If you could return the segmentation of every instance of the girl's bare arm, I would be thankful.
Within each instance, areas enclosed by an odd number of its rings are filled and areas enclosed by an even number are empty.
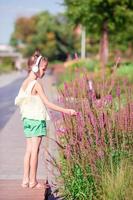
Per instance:
[[[38,94],[41,98],[43,102],[47,107],[56,111],[62,112],[68,114],[72,115],[76,115],[76,114],[75,110],[71,109],[66,109],[62,107],[56,105],[50,102],[46,96],[43,89],[41,85],[37,82],[35,86],[35,88]]]

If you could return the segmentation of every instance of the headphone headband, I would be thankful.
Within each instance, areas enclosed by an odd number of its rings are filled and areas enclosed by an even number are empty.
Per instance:
[[[40,61],[41,60],[43,56],[39,56],[37,59],[35,64],[33,65],[32,70],[34,73],[37,73],[39,69],[39,65]]]
[[[35,66],[36,64],[38,66],[40,61],[42,57],[43,56],[39,56],[37,59]]]

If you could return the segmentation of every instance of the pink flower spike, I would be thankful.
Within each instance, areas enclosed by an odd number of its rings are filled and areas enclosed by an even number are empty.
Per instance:
[[[89,80],[88,82],[89,86],[89,90],[93,90],[93,87],[92,80]]]
[[[121,57],[120,56],[116,58],[116,64],[119,64],[121,60]]]
[[[68,130],[66,128],[62,127],[61,128],[57,128],[56,131],[56,132],[59,137],[64,136],[67,132]]]
[[[68,160],[70,157],[70,145],[68,143],[65,150],[65,154]]]
[[[67,83],[65,81],[64,86],[65,90],[69,89],[68,88]]]
[[[76,53],[75,52],[74,57],[77,61],[78,57],[78,54]]]
[[[112,99],[112,95],[109,95],[105,96],[105,100],[104,98],[105,103],[110,104],[108,103],[112,103],[113,97]]]
[[[116,94],[119,98],[120,97],[120,93],[121,93],[119,85],[116,89]]]
[[[100,149],[97,153],[97,154],[99,158],[103,158],[104,156],[104,152],[101,150]]]

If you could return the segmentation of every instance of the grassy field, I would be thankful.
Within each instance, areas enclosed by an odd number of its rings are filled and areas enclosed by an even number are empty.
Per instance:
[[[8,58],[4,58],[0,60],[0,73],[7,73],[13,70],[14,69],[13,64],[13,63],[12,59],[7,57]]]

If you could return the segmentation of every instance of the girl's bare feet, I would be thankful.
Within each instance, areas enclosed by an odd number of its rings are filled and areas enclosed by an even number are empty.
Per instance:
[[[21,185],[24,189],[25,188],[29,187],[29,182],[25,182],[23,181]]]
[[[45,185],[36,181],[37,182],[30,182],[29,184],[29,188],[34,189],[32,188],[42,189],[40,188],[45,188]]]
[[[21,185],[24,189],[25,188],[29,187],[29,178],[27,177],[23,177],[23,180]]]

